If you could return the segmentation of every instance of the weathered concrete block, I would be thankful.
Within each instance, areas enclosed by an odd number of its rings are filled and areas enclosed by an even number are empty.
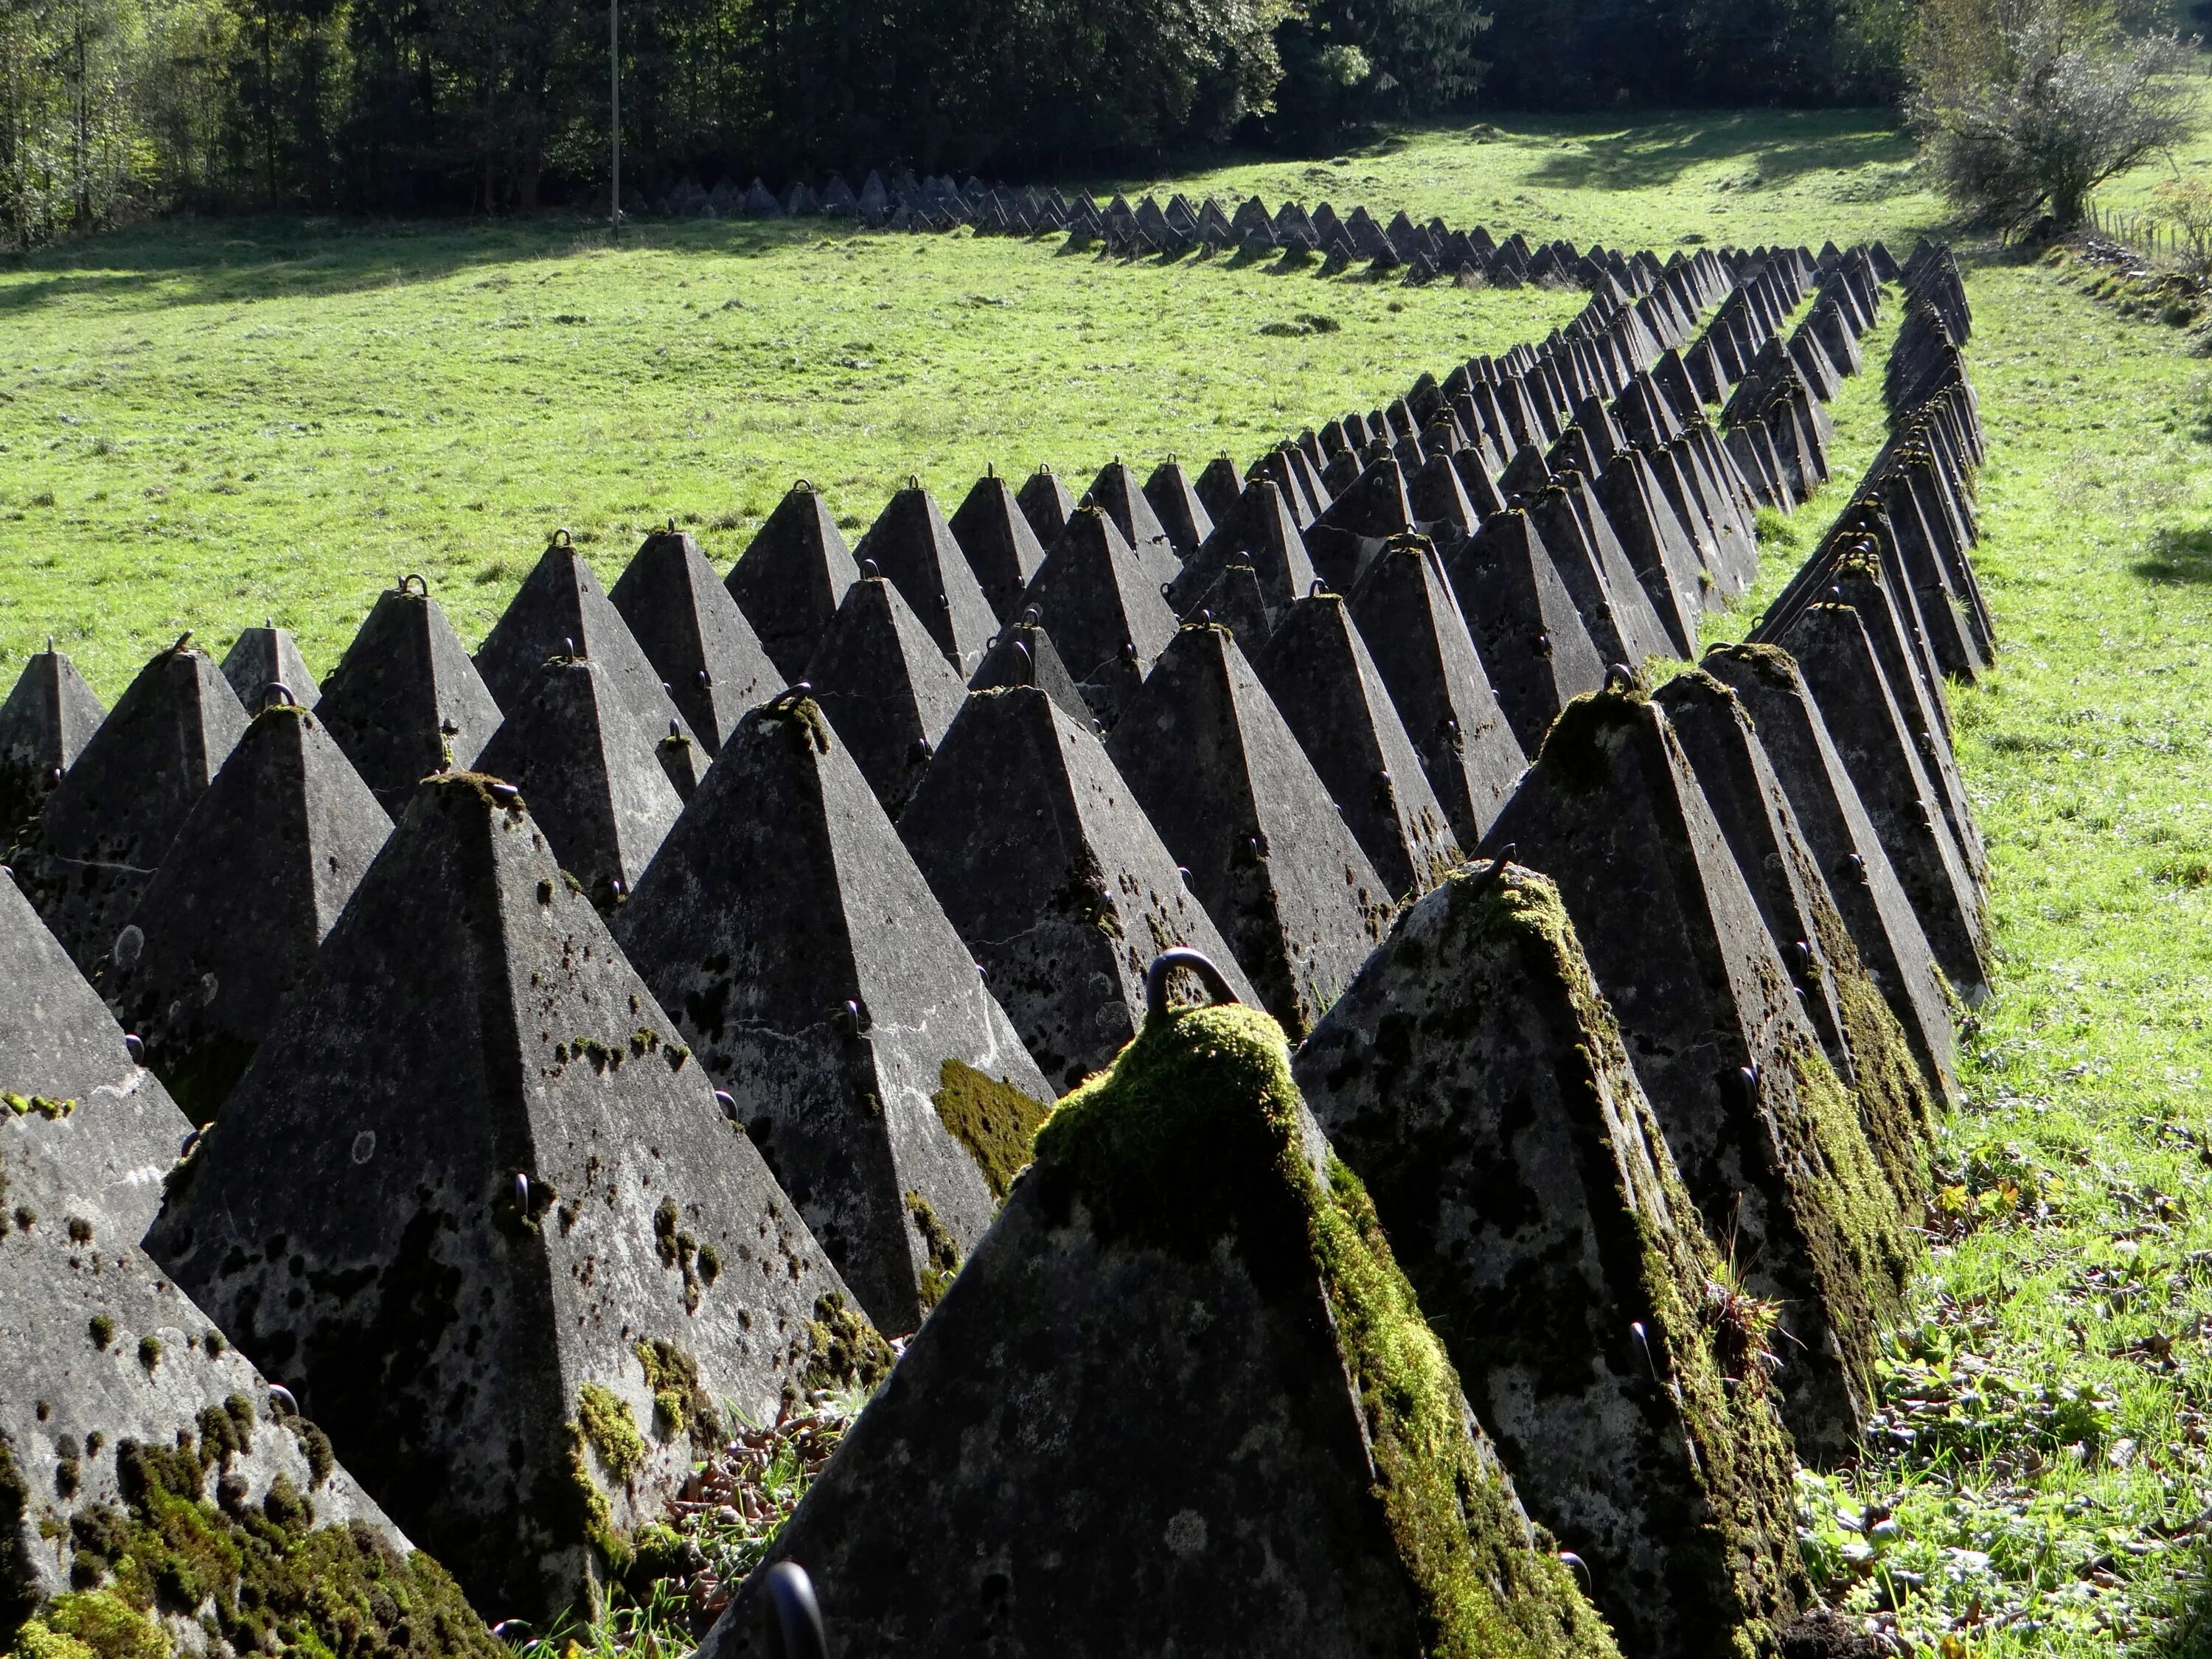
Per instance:
[[[1778,1415],[1763,1322],[1706,1237],[1554,888],[1525,869],[1462,871],[1409,910],[1296,1056],[1296,1076],[1329,1143],[1365,1182],[1396,1254],[1533,1516],[1589,1564],[1594,1599],[1629,1650],[1654,1656],[1763,1652],[1808,1596],[1796,1540],[1793,1448]]]
[[[853,556],[865,574],[868,561],[899,590],[962,682],[975,673],[998,620],[960,544],[929,492],[916,481],[897,492],[854,549]]]
[[[1557,883],[1693,1200],[1754,1295],[1780,1304],[1778,1377],[1793,1437],[1808,1458],[1844,1455],[1854,1446],[1874,1400],[1874,1355],[1879,1325],[1896,1311],[1915,1252],[1909,1229],[1860,1128],[1856,1109],[1796,1000],[1741,875],[1665,715],[1638,694],[1601,692],[1569,706],[1481,851],[1487,856],[1506,845]]]
[[[1231,1007],[1155,1016],[1115,1066],[1058,1108],[1005,1212],[771,1548],[811,1572],[835,1653],[906,1651],[950,1642],[1012,1656],[1324,1656],[1415,1652],[1607,1656],[1612,1638],[1525,1519],[1353,1177],[1332,1158],[1290,1080],[1281,1033],[1255,1011]],[[760,1653],[763,1576],[754,1575],[702,1646],[703,1659]]]
[[[1459,844],[1469,848],[1480,839],[1525,769],[1527,760],[1493,691],[1435,553],[1424,538],[1395,540],[1373,561],[1350,600],[1349,611],[1379,671]]]
[[[1001,630],[998,640],[969,686],[970,691],[1015,685],[1033,685],[1043,690],[1063,713],[1087,729],[1097,729],[1096,716],[1037,618],[1038,612],[1031,609]]]
[[[194,1123],[213,1120],[391,831],[391,821],[313,714],[297,707],[276,703],[257,715],[186,820],[94,977],[100,993],[143,1042],[145,1058]]]
[[[131,1052],[123,1031],[8,874],[0,876],[0,1162],[41,1161],[70,1192],[113,1219],[117,1233],[133,1244],[142,1237],[160,1206],[161,1179],[176,1160],[192,1127],[155,1076]]]
[[[1188,560],[1214,529],[1212,516],[1180,462],[1171,454],[1146,479],[1143,490],[1179,559]]]
[[[509,700],[507,719],[479,755],[475,769],[518,785],[556,861],[604,915],[611,914],[643,874],[684,804],[658,751],[657,740],[603,665],[579,657],[548,660]],[[672,726],[671,734],[688,747],[690,738]]]
[[[845,1289],[590,905],[569,889],[517,796],[485,777],[465,774],[426,781],[229,1102],[177,1178],[146,1248],[250,1357],[286,1382],[384,1509],[449,1565],[486,1613],[543,1621],[625,1562],[628,1540],[688,1475],[696,1440],[714,1442],[721,1400],[757,1418],[824,1363]]]
[[[273,619],[263,627],[243,629],[222,663],[222,672],[245,708],[257,711],[265,704],[270,684],[283,684],[296,705],[312,708],[319,698],[319,686],[301,655],[291,633],[274,626]]]
[[[19,885],[82,969],[90,971],[110,949],[173,838],[246,727],[246,713],[209,655],[187,647],[188,635],[175,646],[157,653],[139,673],[46,799],[25,839],[10,854]]]
[[[324,687],[316,715],[390,816],[404,811],[419,779],[448,769],[467,769],[501,721],[500,708],[426,585],[415,592],[405,583],[383,592]]]
[[[1474,536],[1454,544],[1444,553],[1444,570],[1488,679],[1524,754],[1535,753],[1556,715],[1573,697],[1603,687],[1606,667],[1546,546],[1526,513],[1516,507],[1489,516]]]
[[[1569,475],[1571,483],[1556,483],[1536,494],[1526,503],[1531,522],[1552,557],[1594,643],[1606,661],[1637,669],[1650,656],[1668,657],[1674,647],[1619,543],[1579,475]]]
[[[1087,504],[1074,512],[1023,597],[1021,610],[1035,610],[1097,719],[1109,730],[1175,631],[1176,617],[1119,531],[1103,511]]]
[[[1227,630],[1200,623],[1182,628],[1108,739],[1108,750],[1217,925],[1269,1011],[1301,1036],[1334,1000],[1383,931],[1391,891],[1367,859],[1291,731]]]
[[[649,534],[610,592],[610,599],[654,669],[698,744],[710,757],[744,712],[779,690],[784,683],[752,628],[690,535],[672,527]]]
[[[1231,564],[1252,566],[1271,620],[1311,590],[1316,578],[1301,532],[1281,487],[1272,479],[1255,479],[1164,590],[1169,605],[1177,617],[1188,616]]]
[[[1633,448],[1624,451],[1596,481],[1595,495],[1679,658],[1693,659],[1698,650],[1698,627],[1708,586],[1695,551],[1655,479],[1642,452]]]
[[[34,815],[92,737],[107,713],[66,655],[50,645],[46,651],[32,654],[0,710],[0,840],[8,840]]]
[[[1118,458],[1102,468],[1082,499],[1103,511],[1130,545],[1140,567],[1157,586],[1172,580],[1180,572],[1182,559],[1131,468]]]
[[[617,938],[659,998],[870,1316],[889,1332],[913,1330],[988,1223],[995,1206],[991,1172],[1005,1177],[1007,1124],[1033,1121],[1050,1091],[843,744],[812,700],[788,693],[744,720],[616,921]]]
[[[858,569],[824,499],[803,480],[787,493],[729,573],[725,584],[780,673],[789,682],[799,678],[846,592],[858,578]]]
[[[137,1247],[136,1225],[120,1223],[68,1168],[0,1134],[0,1193],[20,1219],[0,1231],[0,1465],[9,1501],[0,1513],[0,1616],[21,1654],[379,1650],[402,1659],[495,1659],[501,1650],[442,1568],[416,1549],[332,1456],[329,1440],[270,1390],[253,1367]]]
[[[963,705],[966,690],[928,630],[896,586],[884,578],[864,576],[849,590],[807,670],[806,683],[887,814],[896,818],[931,763],[931,757]]]
[[[949,526],[973,571],[994,615],[1002,625],[1018,617],[1020,597],[1044,559],[1044,549],[1007,481],[991,471],[977,480],[949,521]]]
[[[1146,963],[1163,949],[1193,947],[1221,963],[1240,996],[1251,994],[1212,921],[1183,882],[1176,863],[1086,721],[1072,720],[1036,688],[1017,687],[969,697],[899,824],[900,835],[955,927],[987,971],[988,984],[1048,1082],[1066,1089],[1107,1065],[1142,1024]]]
[[[1075,499],[1064,483],[1048,465],[1042,465],[1018,492],[1018,502],[1042,547],[1048,550],[1058,539],[1075,510]]]

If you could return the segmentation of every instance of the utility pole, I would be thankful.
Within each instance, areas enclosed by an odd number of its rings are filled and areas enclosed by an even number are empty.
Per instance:
[[[611,187],[611,231],[618,233],[622,218],[621,200],[620,80],[619,62],[618,0],[609,0],[610,64],[611,77],[611,130],[612,161]]]

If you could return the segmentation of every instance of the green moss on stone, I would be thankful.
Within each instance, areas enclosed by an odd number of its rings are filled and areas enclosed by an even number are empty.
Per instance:
[[[95,1346],[103,1350],[109,1346],[114,1338],[115,1326],[112,1318],[106,1315],[94,1315],[88,1322],[88,1333]]]
[[[1426,1651],[1449,1659],[1506,1655],[1600,1656],[1615,1652],[1610,1635],[1556,1558],[1533,1548],[1504,1482],[1466,1431],[1459,1381],[1390,1253],[1365,1192],[1350,1171],[1331,1158],[1325,1184],[1309,1161],[1283,1030],[1264,1013],[1233,1004],[1150,1019],[1109,1070],[1071,1093],[1036,1136],[1037,1162],[1066,1172],[1102,1237],[1127,1237],[1169,1249],[1203,1253],[1232,1233],[1247,1256],[1302,1249],[1326,1291],[1346,1367],[1367,1419],[1379,1503],[1428,1625]]]
[[[942,1222],[925,1197],[915,1190],[905,1194],[906,1207],[926,1253],[918,1281],[919,1298],[924,1313],[933,1308],[949,1289],[959,1268],[961,1258],[957,1239]]]
[[[1855,1076],[1853,1090],[1863,1130],[1888,1184],[1906,1218],[1917,1216],[1928,1192],[1928,1163],[1935,1144],[1939,1113],[1936,1090],[1914,1057],[1898,1018],[1869,977],[1836,908],[1815,890],[1815,921],[1823,951],[1836,978],[1837,1002]]]
[[[598,1383],[586,1382],[579,1390],[578,1419],[586,1438],[607,1469],[617,1480],[625,1481],[647,1462],[650,1451],[638,1429],[629,1404],[611,1390]]]
[[[956,1059],[946,1058],[940,1067],[940,1088],[930,1098],[945,1127],[975,1158],[995,1198],[1003,1201],[1020,1170],[1030,1162],[1035,1133],[1052,1109],[1048,1104],[1034,1099],[1003,1079],[997,1079]]]
[[[1546,734],[1537,761],[1538,769],[1569,793],[1583,793],[1602,786],[1609,776],[1609,754],[1620,738],[1641,729],[1649,717],[1642,712],[1650,697],[1641,686],[1632,689],[1601,690],[1574,698],[1562,709]]]
[[[858,1311],[848,1304],[842,1294],[830,1291],[817,1298],[806,1332],[800,1380],[807,1390],[872,1389],[888,1375],[896,1358],[887,1342]]]
[[[21,1640],[26,1656],[40,1650],[42,1636],[73,1644],[62,1651],[83,1650],[100,1659],[167,1659],[172,1650],[171,1639],[158,1623],[109,1591],[95,1590],[58,1595],[34,1623],[40,1630],[26,1629]]]
[[[674,1343],[656,1338],[638,1340],[635,1347],[666,1434],[688,1431],[695,1446],[709,1452],[722,1444],[726,1426],[711,1395],[702,1385],[696,1359]]]
[[[54,1121],[69,1116],[76,1109],[77,1103],[74,1098],[55,1099],[40,1095],[25,1095],[11,1092],[0,1092],[0,1105],[17,1115],[37,1115],[49,1121]]]

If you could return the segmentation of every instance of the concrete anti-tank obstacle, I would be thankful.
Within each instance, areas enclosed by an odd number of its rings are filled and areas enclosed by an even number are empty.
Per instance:
[[[1370,463],[1360,474],[1314,521],[1306,537],[1306,550],[1316,574],[1337,592],[1352,592],[1368,568],[1391,537],[1414,532],[1417,525],[1400,463],[1386,455]]]
[[[1127,542],[1103,510],[1087,504],[1076,510],[1022,598],[1022,612],[1035,610],[1097,719],[1109,730],[1175,632],[1176,618]]]
[[[1637,667],[1652,655],[1668,656],[1674,647],[1607,523],[1600,535],[1579,512],[1577,499],[1566,483],[1553,483],[1525,502],[1532,526],[1550,555],[1594,644],[1604,660]]]
[[[448,769],[467,770],[501,721],[501,709],[442,611],[420,578],[410,576],[382,594],[325,684],[316,715],[390,816],[404,812],[418,780]]]
[[[1232,637],[1223,628],[1195,623],[1181,628],[1108,739],[1109,752],[1222,933],[1265,1005],[1288,1029],[1302,1036],[1328,1006],[1382,934],[1391,895],[1339,813],[1316,770]]]
[[[47,650],[31,654],[0,710],[0,842],[8,840],[31,818],[75,761],[107,714],[67,655],[54,649],[50,640]]]
[[[1316,579],[1301,532],[1279,484],[1265,478],[1253,480],[1164,590],[1164,596],[1177,617],[1189,616],[1231,564],[1245,563],[1253,568],[1272,623],[1288,605],[1310,591]]]
[[[511,709],[536,690],[539,668],[552,658],[586,658],[600,671],[604,689],[624,700],[635,717],[633,726],[655,743],[675,719],[680,736],[696,742],[659,674],[565,532],[556,536],[472,659],[486,685],[503,709]]]
[[[1224,452],[1207,463],[1193,485],[1194,490],[1217,526],[1241,499],[1245,485],[1244,475],[1230,455]]]
[[[1091,728],[1057,708],[1042,690],[1018,685],[969,697],[899,824],[899,833],[953,925],[986,971],[988,986],[1049,1083],[1067,1089],[1109,1064],[1142,1023],[1146,964],[1159,950],[1189,946],[1220,963],[1241,997],[1252,995],[1221,936]]]
[[[975,674],[999,620],[961,546],[930,493],[915,480],[896,493],[854,550],[854,559],[864,568],[868,561],[899,590],[962,682]]]
[[[1976,1003],[1987,995],[1987,917],[1984,898],[1951,836],[1938,795],[1885,677],[1859,613],[1846,605],[1810,605],[1793,621],[1780,643],[1793,655],[1939,966],[1954,991]]]
[[[616,921],[617,939],[659,996],[872,1320],[894,1334],[914,1329],[990,1220],[1016,1143],[1042,1114],[1051,1092],[843,744],[811,697],[794,690],[746,716]]]
[[[1143,491],[1177,556],[1187,561],[1213,530],[1213,517],[1177,459],[1172,454],[1147,477]]]
[[[512,785],[459,773],[426,781],[224,1109],[176,1178],[147,1249],[251,1358],[283,1376],[367,1489],[492,1613],[544,1623],[626,1564],[631,1538],[688,1475],[696,1446],[720,1443],[723,1400],[759,1421],[789,1391],[824,1385],[832,1349],[873,1340],[845,1303],[845,1288],[588,902],[570,890]]]
[[[1255,566],[1246,562],[1233,562],[1224,567],[1192,612],[1192,620],[1209,620],[1228,628],[1249,656],[1256,656],[1273,634],[1273,618]]]
[[[1350,615],[1367,645],[1460,846],[1469,847],[1478,842],[1526,768],[1527,759],[1493,692],[1432,546],[1420,537],[1395,540],[1373,561],[1349,602]]]
[[[20,1653],[155,1654],[181,1651],[351,1650],[366,1643],[399,1659],[494,1659],[502,1650],[443,1569],[416,1548],[333,1458],[328,1437],[263,1376],[137,1246],[137,1225],[105,1207],[106,1193],[76,1185],[77,1169],[0,1133],[0,1192],[17,1221],[0,1232],[0,1460],[12,1500],[0,1515],[0,1608]]]
[[[1158,516],[1132,468],[1117,458],[1101,469],[1082,499],[1104,512],[1130,545],[1140,566],[1157,585],[1170,581],[1180,573],[1182,556]]]
[[[1628,1650],[1660,1659],[1766,1650],[1808,1595],[1796,1544],[1792,1447],[1779,1419],[1767,1354],[1767,1318],[1708,1240],[1554,888],[1524,869],[1476,866],[1457,872],[1408,911],[1295,1057],[1295,1075],[1329,1144],[1365,1182],[1383,1228],[1532,1516],[1588,1563],[1593,1598]]]
[[[556,861],[603,915],[611,915],[647,867],[685,805],[657,749],[656,740],[604,665],[580,656],[548,659],[509,697],[507,719],[479,755],[475,769],[518,786]],[[678,730],[671,733],[687,746],[690,740]]]
[[[729,573],[725,585],[786,683],[799,680],[846,592],[858,578],[858,569],[823,497],[803,479],[787,493]]]
[[[1693,659],[1698,648],[1698,622],[1711,584],[1685,532],[1661,489],[1642,452],[1632,448],[1624,451],[1596,481],[1595,495],[1667,634],[1676,657]]]
[[[1602,688],[1606,667],[1546,546],[1526,513],[1514,507],[1486,518],[1474,535],[1449,544],[1443,556],[1445,573],[1489,682],[1524,754],[1535,753],[1553,720],[1572,697]]]
[[[9,854],[19,885],[82,969],[90,971],[108,951],[177,831],[245,729],[246,712],[208,654],[189,647],[189,635],[155,655],[135,678],[46,801],[22,842]]]
[[[942,1303],[701,1648],[702,1659],[760,1654],[767,1574],[786,1559],[806,1565],[834,1653],[905,1651],[951,1639],[1012,1656],[1116,1656],[1172,1648],[1188,1659],[1260,1654],[1352,1655],[1425,1650],[1599,1659],[1615,1649],[1559,1557],[1532,1530],[1354,1180],[1336,1164],[1297,1094],[1279,1029],[1250,1008],[1168,1009],[1164,998],[1111,1070],[1065,1101],[1036,1138],[1036,1160]]]
[[[1076,501],[1063,482],[1048,465],[1041,465],[1018,491],[1018,503],[1041,546],[1048,550],[1058,539],[1075,510]]]
[[[969,687],[971,692],[1012,685],[1033,685],[1044,691],[1060,709],[1085,728],[1097,730],[1097,717],[1037,618],[1039,613],[1032,609],[1003,629]]]
[[[1857,1105],[1860,1127],[1904,1213],[1915,1216],[1927,1199],[1941,1096],[1924,1076],[1896,1017],[1869,975],[1789,799],[1740,701],[1723,683],[1693,669],[1661,686],[1653,700],[1665,711],[1796,991],[1833,1066]]]
[[[1780,1304],[1776,1352],[1786,1424],[1808,1459],[1844,1456],[1855,1446],[1875,1400],[1874,1358],[1878,1327],[1896,1312],[1914,1255],[1911,1231],[1860,1127],[1856,1111],[1796,1001],[1747,888],[1665,715],[1638,692],[1607,690],[1570,705],[1480,853],[1489,857],[1508,844],[1557,884],[1693,1200],[1753,1295]]]
[[[70,1191],[113,1219],[116,1234],[135,1245],[160,1207],[162,1180],[180,1152],[192,1127],[154,1074],[143,1065],[105,1006],[7,873],[0,873],[0,1163],[44,1162]]]
[[[741,714],[785,684],[753,629],[690,536],[672,526],[648,534],[608,596],[659,678],[700,747],[711,757]]]
[[[966,689],[898,588],[863,561],[864,575],[848,592],[808,668],[805,683],[888,815],[897,817],[928,768],[936,747],[961,708]]]
[[[186,819],[94,979],[102,994],[143,1042],[145,1059],[194,1123],[212,1120],[276,1019],[285,998],[306,976],[318,949],[391,832],[391,820],[312,712],[273,699],[253,720]]]
[[[292,634],[274,625],[273,618],[262,627],[242,629],[222,663],[222,672],[245,708],[259,708],[267,687],[273,684],[284,684],[296,705],[312,709],[319,698],[320,690],[301,654]]]
[[[987,602],[1001,624],[1013,621],[1019,614],[1019,598],[1044,559],[1044,548],[1007,481],[993,471],[978,479],[949,520],[949,526],[981,586]]]

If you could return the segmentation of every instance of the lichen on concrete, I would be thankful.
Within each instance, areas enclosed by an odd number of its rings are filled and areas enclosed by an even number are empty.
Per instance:
[[[1019,1171],[1030,1162],[1034,1135],[1052,1109],[1001,1079],[994,1079],[961,1060],[947,1057],[940,1066],[940,1088],[930,1097],[939,1119],[975,1158],[995,1198],[1002,1201]]]

